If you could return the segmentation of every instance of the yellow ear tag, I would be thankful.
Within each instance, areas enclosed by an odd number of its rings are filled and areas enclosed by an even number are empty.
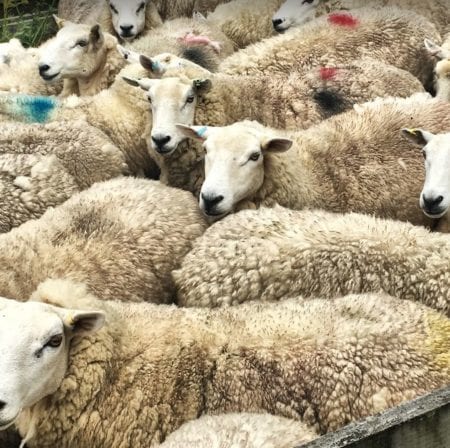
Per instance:
[[[74,325],[74,317],[73,313],[69,313],[65,319],[65,324],[69,327],[73,327]]]

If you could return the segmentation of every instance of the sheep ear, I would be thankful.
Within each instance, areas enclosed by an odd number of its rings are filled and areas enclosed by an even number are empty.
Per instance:
[[[423,147],[429,143],[433,139],[435,135],[433,133],[419,129],[409,129],[405,128],[401,130],[402,135],[417,145]]]
[[[146,78],[141,79],[126,77],[128,76],[122,76],[122,79],[128,83],[129,84],[135,87],[139,87],[144,90],[147,91],[152,87],[154,80]]]
[[[105,322],[105,313],[98,311],[68,311],[66,315],[63,320],[65,327],[68,328],[72,335],[84,335],[94,333],[101,329]]]
[[[203,142],[208,138],[209,130],[210,128],[206,126],[188,126],[181,124],[177,124],[176,127],[186,138],[190,138],[199,141]]]
[[[154,74],[162,74],[163,70],[161,66],[158,61],[155,61],[148,57],[144,55],[140,55],[139,60],[140,63],[143,68],[150,72]]]
[[[212,87],[212,83],[210,79],[195,79],[193,82],[193,87],[196,93],[199,94],[207,93]]]
[[[102,41],[103,39],[103,34],[101,30],[101,28],[99,24],[95,24],[91,29],[89,38],[92,44],[93,43],[95,45]]]
[[[66,22],[66,20],[59,17],[55,14],[53,14],[53,19],[54,19],[56,24],[59,30],[65,26]]]
[[[281,138],[270,138],[272,139],[268,139],[262,143],[262,150],[266,152],[272,152],[277,153],[284,152],[290,149],[293,144],[293,141],[289,139]]]
[[[196,11],[194,11],[192,16],[193,20],[202,22],[207,20],[205,16],[200,12]]]
[[[424,44],[426,48],[430,54],[436,56],[441,59],[445,58],[445,54],[444,51],[441,46],[437,45],[436,43],[429,39],[424,39]]]

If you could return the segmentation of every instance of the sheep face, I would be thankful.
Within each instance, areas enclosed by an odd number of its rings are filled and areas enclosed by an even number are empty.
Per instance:
[[[279,10],[273,15],[272,21],[274,28],[277,32],[283,32],[292,27],[301,25],[315,17],[316,9],[320,2],[320,0],[286,0],[281,6]]]
[[[420,196],[420,205],[425,214],[431,218],[441,218],[449,211],[450,205],[450,133],[435,135],[429,132],[419,129],[404,129],[403,134],[410,139],[422,149],[425,160],[425,167],[426,173],[424,186]]]
[[[112,24],[117,34],[124,40],[131,41],[144,30],[146,19],[146,8],[149,0],[108,0],[109,7],[111,12]]]
[[[33,405],[46,396],[54,392],[59,386],[66,372],[70,342],[73,337],[95,331],[103,325],[104,317],[103,313],[77,311],[60,308],[37,302],[21,302],[0,298],[0,369],[1,373],[0,392],[0,430],[4,430],[13,423],[21,411]]]
[[[190,127],[178,126],[187,136],[202,141],[205,149],[205,180],[200,191],[200,207],[205,214],[214,219],[218,219],[233,211],[237,204],[253,196],[263,184],[264,176],[264,158],[266,154],[286,151],[292,144],[292,140],[274,137],[269,137],[259,125],[251,122],[243,122],[224,127],[204,127],[194,126]]]
[[[127,81],[136,85],[147,91],[147,96],[151,105],[152,115],[152,125],[151,140],[148,146],[153,150],[162,155],[169,156],[175,151],[178,146],[186,137],[176,126],[177,123],[186,125],[190,125],[194,123],[195,110],[199,96],[209,90],[211,86],[211,82],[207,79],[205,80],[201,79],[193,80],[169,77],[162,79],[153,79],[135,80],[135,82],[129,79]]]
[[[97,71],[106,58],[106,49],[104,43],[104,37],[99,25],[92,26],[60,21],[59,23],[62,27],[54,38],[47,43],[42,51],[39,66],[39,72],[42,78],[48,82],[54,81],[63,78],[88,78]]]

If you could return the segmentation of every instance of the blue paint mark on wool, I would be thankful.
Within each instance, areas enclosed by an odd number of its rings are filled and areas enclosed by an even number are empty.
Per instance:
[[[45,123],[50,119],[52,113],[57,106],[58,102],[55,98],[42,96],[23,96],[21,97],[17,97],[16,105],[21,111],[25,119],[30,122]]]

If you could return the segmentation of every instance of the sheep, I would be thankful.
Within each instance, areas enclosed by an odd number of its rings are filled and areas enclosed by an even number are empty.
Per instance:
[[[310,441],[317,437],[316,433],[302,423],[291,419],[264,414],[236,413],[234,414],[224,414],[213,416],[206,415],[200,418],[184,424],[174,432],[161,444],[159,448],[262,448],[291,448]]]
[[[310,69],[314,66],[336,63],[345,63],[368,56],[408,71],[418,78],[425,85],[431,81],[434,60],[423,46],[423,39],[440,40],[439,35],[435,27],[423,17],[411,12],[394,8],[384,8],[380,10],[362,8],[349,12],[332,14],[314,20],[299,29],[292,30],[285,34],[265,40],[237,52],[226,59],[219,67],[220,71],[230,74],[285,73],[293,71],[301,72]]]
[[[119,76],[110,88],[90,97],[77,97],[71,96],[65,99],[50,99],[41,97],[19,96],[21,95],[0,96],[0,112],[20,121],[34,122],[67,121],[83,119],[93,126],[104,132],[123,153],[131,173],[135,175],[146,175],[153,178],[158,176],[157,167],[149,155],[146,141],[143,135],[148,124],[147,114],[148,102],[132,87],[122,80],[121,76],[140,77],[146,75],[147,71],[135,63],[124,67]]]
[[[212,10],[219,4],[228,0],[110,0],[97,0],[93,2],[86,2],[86,0],[60,0],[58,7],[58,15],[63,18],[73,20],[78,23],[94,24],[98,22],[111,33],[115,32],[123,40],[130,41],[149,30],[159,27],[165,21],[183,17],[192,17],[194,12],[205,13]]]
[[[217,27],[223,31],[228,38],[232,40],[236,48],[244,48],[265,38],[272,36],[274,32],[270,18],[277,8],[282,4],[283,0],[253,0],[250,2],[247,0],[235,0],[219,5],[212,13],[207,14],[207,22]]]
[[[173,272],[177,290],[177,303],[182,306],[215,307],[233,305],[253,300],[275,301],[294,296],[335,298],[345,294],[378,292],[382,291],[400,299],[420,302],[450,316],[450,240],[446,234],[430,233],[427,229],[396,221],[391,221],[355,213],[339,214],[316,210],[296,211],[279,207],[241,211],[213,225],[196,241],[192,250],[183,260],[181,267]]]
[[[288,78],[277,76],[238,76],[219,74],[207,74],[202,68],[199,72],[200,78],[172,77],[173,71],[167,72],[164,79],[127,80],[147,91],[152,105],[152,129],[149,141],[151,155],[161,170],[161,180],[166,184],[191,191],[197,196],[204,177],[202,163],[203,151],[196,143],[184,144],[185,135],[176,128],[176,124],[204,123],[214,125],[225,125],[248,117],[259,120],[264,124],[290,129],[306,128],[334,114],[350,108],[353,104],[388,94],[402,96],[408,96],[415,92],[423,92],[423,87],[417,79],[407,72],[368,58],[350,64],[318,67],[303,75],[291,74]],[[181,68],[182,75],[190,69]]]
[[[36,67],[44,81],[51,83],[60,79],[64,79],[64,87],[61,96],[68,96],[72,94],[83,95],[93,95],[110,86],[118,73],[125,64],[124,59],[117,49],[118,40],[109,33],[104,33],[98,24],[92,25],[77,24],[55,17],[59,30],[55,37],[46,42],[44,48],[40,53],[40,58]]]
[[[421,212],[418,199],[424,182],[423,156],[417,151],[412,151],[413,143],[401,137],[401,130],[406,127],[425,127],[434,132],[441,132],[450,126],[450,104],[430,98],[428,94],[417,94],[407,99],[394,98],[380,99],[331,118],[305,131],[276,131],[254,122],[246,121],[223,127],[205,126],[179,126],[186,136],[202,142],[205,149],[205,178],[200,195],[200,205],[205,214],[212,219],[219,219],[227,214],[240,209],[279,205],[294,209],[319,208],[336,212],[350,211],[373,214],[382,217],[407,221],[417,225],[432,226],[433,221]]]
[[[279,416],[301,420],[321,433],[334,430],[346,424],[448,384],[450,379],[450,324],[448,318],[426,307],[380,295],[349,296],[333,301],[295,298],[276,304],[251,303],[227,309],[181,309],[174,306],[97,301],[83,286],[73,282],[68,285],[56,279],[41,284],[28,303],[0,298],[1,399],[4,403],[0,412],[0,428],[14,422],[28,448],[108,446],[112,448],[130,446],[152,446],[187,421],[202,415],[236,412],[268,412]],[[108,326],[99,330],[107,314]],[[33,370],[27,367],[33,358]]]
[[[425,214],[431,218],[443,220],[438,227],[450,232],[450,221],[449,217],[450,201],[450,151],[449,146],[450,133],[445,133],[436,135],[428,131],[419,129],[404,129],[403,134],[409,138],[421,148],[425,159],[425,166],[426,170],[424,186],[420,196],[420,205]]]
[[[87,188],[96,182],[107,180],[128,173],[123,155],[103,133],[81,121],[71,122],[52,123],[47,125],[27,125],[20,123],[2,123],[0,130],[0,188],[2,192],[0,203],[0,232],[6,232],[28,220],[40,217],[47,208],[60,204],[77,192]]]
[[[38,284],[46,279],[59,277],[85,282],[88,288],[100,298],[135,301],[153,301],[157,303],[167,303],[173,300],[174,288],[170,272],[178,266],[182,257],[188,252],[194,239],[202,234],[206,225],[191,194],[164,186],[155,181],[125,177],[94,184],[91,188],[76,194],[56,208],[47,210],[41,218],[27,222],[0,237],[1,256],[0,287],[1,294],[17,299],[28,297]]]
[[[60,0],[58,4],[58,16],[65,20],[69,20],[79,23],[93,25],[99,23],[103,29],[127,41],[131,41],[147,30],[162,25],[162,20],[152,1],[146,0],[142,1],[138,0],[114,0],[116,1],[102,0],[89,1],[83,0]]]
[[[309,0],[301,2],[296,0],[286,0],[274,15],[272,20],[275,30],[283,32],[292,27],[300,26],[310,20],[333,11],[354,9],[364,7],[380,8],[389,6],[393,6],[412,11],[422,15],[435,24],[441,34],[445,34],[448,29],[448,24],[450,20],[450,2],[447,0],[338,0]]]

